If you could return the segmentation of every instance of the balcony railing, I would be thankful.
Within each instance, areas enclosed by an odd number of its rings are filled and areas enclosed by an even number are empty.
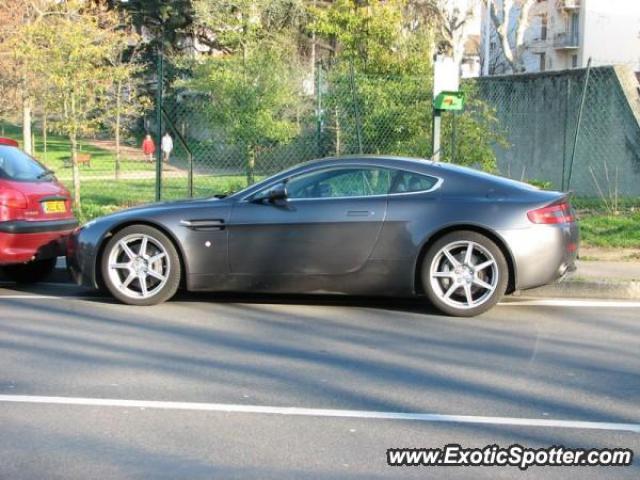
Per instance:
[[[569,33],[560,33],[555,36],[554,41],[554,47],[557,49],[576,49],[580,47],[580,40],[578,32],[573,32]]]
[[[558,0],[558,4],[559,8],[566,10],[575,10],[580,8],[581,4],[581,0]]]

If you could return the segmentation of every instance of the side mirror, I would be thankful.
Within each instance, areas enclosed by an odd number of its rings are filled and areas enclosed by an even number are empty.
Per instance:
[[[268,200],[271,202],[283,201],[287,199],[287,190],[285,182],[276,184],[273,188],[268,191],[267,196]]]
[[[287,193],[286,184],[283,182],[276,184],[267,191],[264,191],[253,198],[253,202],[260,202],[267,201],[273,203],[286,200],[287,198]]]

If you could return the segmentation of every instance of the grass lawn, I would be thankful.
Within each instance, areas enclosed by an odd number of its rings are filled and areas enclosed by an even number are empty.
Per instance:
[[[92,167],[81,166],[81,182],[82,208],[75,213],[82,222],[123,208],[155,201],[155,191],[154,164],[123,158],[121,171],[124,178],[115,180],[115,157],[110,151],[89,145],[81,141],[82,151],[92,155]],[[603,212],[600,198],[573,198],[572,203],[579,211],[582,240],[585,245],[608,248],[640,248],[640,198],[625,198],[620,201],[620,215],[613,216]],[[46,158],[44,153],[42,139],[36,130],[35,156],[55,172],[59,180],[72,190],[71,169],[64,166],[64,159],[70,157],[70,143],[65,137],[49,134]],[[194,197],[205,197],[240,190],[247,185],[246,178],[241,175],[216,176],[196,174],[194,178]],[[174,200],[188,197],[187,171],[175,168],[163,177],[162,200]],[[13,125],[4,124],[5,136],[21,141],[21,129]]]
[[[80,166],[82,208],[76,210],[77,217],[84,222],[101,215],[132,206],[155,201],[155,163],[148,163],[137,160],[130,160],[123,156],[121,160],[121,179],[115,178],[115,156],[111,151],[96,147],[80,141],[81,151],[92,155],[91,166]],[[40,132],[36,131],[34,156],[49,168],[55,172],[57,177],[69,190],[73,190],[71,168],[64,166],[66,158],[70,158],[70,143],[66,137],[52,134],[48,135],[46,156]],[[194,175],[194,197],[210,197],[216,194],[227,193],[240,190],[247,185],[246,176],[236,175],[219,176],[201,175]],[[166,174],[162,183],[162,200],[168,200],[188,198],[188,171],[175,168]],[[21,131],[20,127],[4,123],[4,136],[15,139],[22,144]]]
[[[629,211],[616,216],[612,216],[604,213],[593,213],[585,214],[580,216],[580,225],[582,240],[585,245],[608,248],[640,248],[640,211],[636,210],[635,212]]]
[[[143,179],[122,180],[109,182],[108,188],[105,188],[104,182],[99,180],[89,180],[82,182],[81,188],[82,196],[82,209],[75,211],[78,218],[84,222],[96,217],[116,211],[120,209],[155,201],[155,178]],[[194,197],[206,198],[217,194],[238,191],[246,186],[246,176],[205,176],[199,175],[194,177]],[[174,200],[188,198],[188,181],[186,176],[182,178],[164,178],[162,184],[162,200]]]
[[[100,180],[87,180],[82,182],[81,187],[82,208],[76,210],[76,215],[81,222],[122,209],[155,201],[155,177],[145,179],[132,179],[113,181],[108,182],[108,187],[105,187],[105,182]],[[238,191],[247,186],[246,176],[207,176],[199,175],[194,177],[194,183],[193,194],[195,198],[204,198],[211,197],[217,194],[227,194]],[[189,197],[188,186],[188,180],[186,176],[182,178],[163,178],[161,199],[164,201],[184,199]]]
[[[34,156],[49,168],[55,172],[57,177],[65,183],[70,182],[72,175],[71,168],[65,165],[65,159],[70,159],[71,155],[70,143],[66,137],[48,133],[47,144],[47,151],[45,155],[43,140],[38,130],[35,137]],[[115,175],[115,155],[109,151],[91,145],[81,141],[79,147],[81,152],[91,154],[91,166],[80,166],[81,176],[104,176]],[[154,164],[140,161],[127,159],[126,156],[121,156],[121,170],[123,174],[135,172],[153,172],[155,168]],[[22,136],[20,127],[5,124],[5,137],[13,138],[22,144]]]

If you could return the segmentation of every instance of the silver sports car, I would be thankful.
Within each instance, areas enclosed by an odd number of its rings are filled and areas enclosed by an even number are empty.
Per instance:
[[[495,305],[504,294],[551,283],[575,268],[579,239],[578,225],[566,194],[540,190],[518,182],[453,165],[406,158],[359,156],[317,160],[291,168],[227,197],[160,203],[121,211],[90,222],[75,231],[69,243],[68,263],[77,283],[97,288],[105,288],[120,301],[134,305],[152,305],[171,299],[181,285],[191,291],[318,293],[393,296],[420,296],[447,315],[466,316],[478,315]]]

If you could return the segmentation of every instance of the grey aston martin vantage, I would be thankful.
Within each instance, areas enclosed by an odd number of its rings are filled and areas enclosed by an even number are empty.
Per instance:
[[[227,197],[161,203],[129,209],[91,221],[74,232],[68,246],[68,264],[77,283],[96,288],[105,288],[117,299],[131,305],[154,305],[172,298],[181,284],[189,291],[328,293],[391,296],[422,296],[443,313],[459,316],[475,316],[494,306],[504,294],[551,283],[575,268],[579,239],[578,225],[566,194],[540,190],[518,182],[466,168],[423,160],[389,157],[361,156],[316,160],[291,168]]]

